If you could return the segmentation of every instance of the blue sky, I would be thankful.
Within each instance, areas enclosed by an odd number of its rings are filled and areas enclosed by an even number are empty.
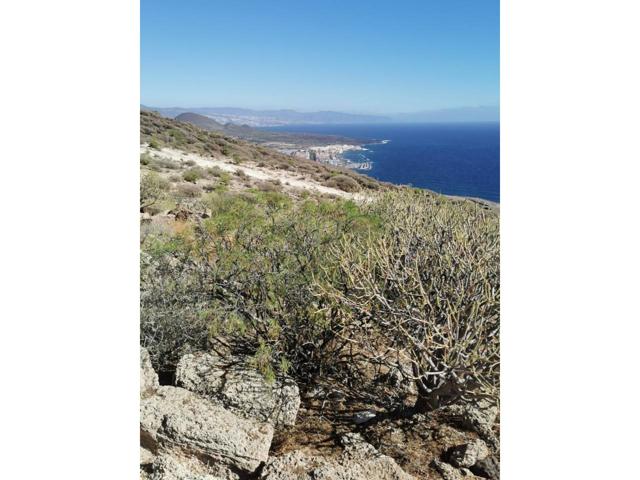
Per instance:
[[[240,0],[236,1],[200,0],[141,0],[141,104],[160,107],[230,106],[261,109],[290,108],[301,110],[334,110],[368,113],[406,112],[455,107],[499,104],[499,0],[341,1]]]

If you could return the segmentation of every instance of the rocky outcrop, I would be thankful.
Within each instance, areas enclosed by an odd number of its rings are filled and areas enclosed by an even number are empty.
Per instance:
[[[464,468],[458,469],[447,463],[443,462],[439,460],[434,460],[433,465],[436,469],[441,475],[444,480],[483,480],[479,477],[477,477],[468,469]]]
[[[469,469],[475,474],[483,478],[491,480],[500,480],[500,467],[498,458],[495,456],[490,456],[486,458],[479,460]]]
[[[194,458],[186,458],[177,454],[163,453],[157,457],[152,467],[153,473],[149,476],[150,480],[238,480],[240,477],[224,467],[208,465]]]
[[[498,415],[498,410],[496,406],[481,405],[480,408],[467,405],[453,405],[442,408],[442,413],[451,420],[477,433],[486,443],[493,452],[499,452],[499,437],[493,432],[493,427]]]
[[[162,385],[155,394],[141,400],[140,423],[142,446],[153,452],[169,448],[178,449],[197,457],[209,459],[214,463],[221,463],[243,472],[254,472],[267,458],[273,435],[273,428],[270,424],[244,419],[196,394],[185,389]]]
[[[412,476],[403,471],[391,457],[380,454],[373,446],[367,443],[357,434],[346,434],[342,439],[344,449],[342,455],[338,458],[330,458],[308,455],[301,451],[294,451],[281,456],[270,459],[263,469],[260,479],[265,480],[404,480],[414,480]]]
[[[489,449],[484,441],[480,439],[476,439],[475,441],[453,448],[449,457],[449,462],[456,467],[461,468],[469,468],[476,464],[479,460],[483,460],[489,456]]]
[[[294,425],[300,404],[299,390],[295,382],[289,377],[278,378],[271,384],[266,381],[264,377],[251,366],[250,357],[235,356],[224,359],[215,353],[201,352],[194,354],[187,354],[181,358],[176,371],[176,382],[178,386],[202,395],[214,402],[246,418],[251,418],[277,425]]]
[[[149,353],[146,349],[141,347],[140,350],[140,393],[141,397],[152,394],[159,386],[158,376],[154,370],[151,361]]]

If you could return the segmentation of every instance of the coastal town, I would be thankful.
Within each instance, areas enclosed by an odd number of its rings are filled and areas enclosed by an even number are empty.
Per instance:
[[[367,151],[364,147],[359,145],[337,144],[318,146],[301,147],[293,144],[275,143],[270,143],[268,146],[295,158],[315,161],[329,165],[350,168],[356,170],[371,170],[372,166],[372,162],[368,160],[357,162],[352,161],[346,158],[344,154],[350,151]]]

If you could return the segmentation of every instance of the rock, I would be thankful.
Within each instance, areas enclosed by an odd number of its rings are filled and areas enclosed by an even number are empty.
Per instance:
[[[433,460],[433,465],[436,469],[442,476],[443,480],[462,480],[466,479],[470,480],[474,479],[481,480],[480,478],[475,476],[472,472],[467,469],[458,469],[447,463],[441,461],[437,459]]]
[[[156,453],[159,448],[177,448],[192,455],[226,465],[245,472],[254,472],[267,458],[273,435],[273,428],[270,424],[242,418],[196,394],[185,389],[168,386],[160,386],[154,395],[141,400],[140,413],[141,445]]]
[[[442,411],[445,415],[463,426],[476,432],[488,445],[494,452],[499,452],[499,440],[492,428],[496,420],[498,411],[496,407],[489,406],[486,404],[480,408],[468,405],[453,405],[442,408]]]
[[[149,480],[235,480],[239,478],[238,476],[229,471],[222,470],[215,474],[211,472],[211,468],[195,459],[188,459],[166,454],[160,454],[157,458],[152,467],[152,473]]]
[[[147,349],[140,347],[140,393],[141,397],[151,394],[159,387],[159,383],[158,376],[152,367],[150,356]]]
[[[300,404],[299,390],[295,382],[289,377],[278,378],[270,385],[262,375],[251,366],[250,357],[232,357],[225,359],[214,353],[200,352],[201,353],[183,355],[177,367],[176,374],[177,385],[200,394],[246,418],[252,418],[278,426],[283,425],[294,425]]]
[[[477,460],[483,460],[489,456],[489,449],[484,441],[480,439],[477,439],[470,443],[458,446],[453,448],[450,454],[449,460],[452,465],[461,468],[468,468],[476,464]]]
[[[376,417],[376,413],[372,411],[368,410],[365,411],[357,412],[353,415],[353,420],[355,424],[362,424],[367,422]]]
[[[415,480],[412,476],[403,471],[392,458],[381,454],[371,445],[367,443],[357,434],[347,434],[342,439],[344,450],[339,459],[316,456],[310,456],[299,450],[277,457],[270,459],[263,469],[260,479],[265,480],[404,480]]]
[[[470,469],[473,473],[484,478],[491,480],[499,480],[500,476],[500,469],[499,460],[494,456],[490,456],[484,459],[478,461]]]
[[[145,448],[141,447],[140,448],[140,465],[148,465],[153,463],[155,458],[154,454]]]

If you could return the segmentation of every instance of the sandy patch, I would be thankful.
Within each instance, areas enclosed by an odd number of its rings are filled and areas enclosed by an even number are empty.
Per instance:
[[[197,154],[170,148],[163,148],[159,150],[151,149],[144,143],[140,148],[140,153],[147,153],[159,156],[163,158],[178,162],[192,161],[199,166],[204,168],[216,166],[222,170],[230,173],[234,173],[241,170],[249,177],[262,181],[279,180],[285,189],[288,187],[307,190],[316,192],[359,201],[364,200],[365,196],[360,193],[351,193],[322,185],[312,180],[300,179],[298,174],[285,171],[275,171],[267,168],[259,167],[255,164],[247,162],[240,165],[233,164],[231,159],[223,156],[215,157],[207,157]]]

